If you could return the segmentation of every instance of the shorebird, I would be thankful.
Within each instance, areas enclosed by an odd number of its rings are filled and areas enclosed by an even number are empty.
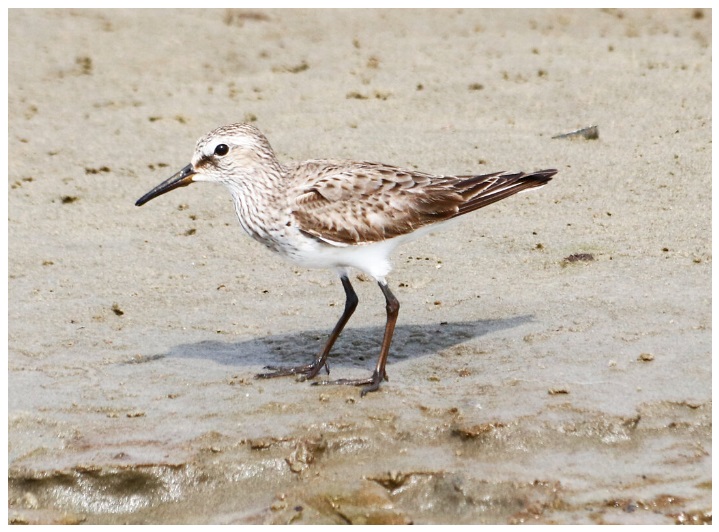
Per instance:
[[[377,365],[368,379],[344,379],[313,383],[363,386],[361,396],[378,389],[382,381],[387,379],[385,368],[400,305],[385,279],[391,269],[389,257],[398,246],[434,230],[453,219],[523,191],[545,185],[557,171],[550,169],[527,173],[498,172],[484,175],[456,176],[438,176],[379,163],[329,160],[310,160],[285,167],[280,163],[265,136],[254,126],[247,124],[232,124],[215,129],[198,140],[190,163],[136,201],[138,207],[162,194],[197,181],[220,182],[228,188],[241,226],[249,236],[290,261],[303,267],[334,269],[339,275],[346,297],[344,310],[320,353],[312,363],[295,367],[266,366],[255,378],[269,378],[294,375],[303,380],[315,378],[324,366],[329,375],[327,358],[334,344],[358,305],[358,298],[349,279],[349,268],[360,270],[375,279],[386,300],[386,323]]]

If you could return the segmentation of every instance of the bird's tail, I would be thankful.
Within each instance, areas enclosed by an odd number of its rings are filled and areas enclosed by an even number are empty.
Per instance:
[[[455,189],[465,200],[459,207],[456,217],[486,206],[526,190],[543,186],[550,181],[557,172],[554,168],[530,173],[506,173],[502,172],[463,178],[455,185]]]

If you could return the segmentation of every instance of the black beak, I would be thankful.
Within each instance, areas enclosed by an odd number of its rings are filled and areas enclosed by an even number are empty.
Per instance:
[[[151,190],[135,202],[135,206],[141,206],[154,198],[172,190],[181,187],[191,184],[193,181],[192,177],[196,173],[191,163],[168,179],[163,182]]]

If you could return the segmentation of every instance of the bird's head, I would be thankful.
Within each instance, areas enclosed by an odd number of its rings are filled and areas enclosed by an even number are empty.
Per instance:
[[[196,181],[224,182],[234,179],[241,179],[243,175],[251,174],[254,169],[260,168],[276,170],[279,165],[267,139],[257,128],[248,124],[234,124],[219,127],[198,140],[191,162],[178,172],[149,191],[136,202],[136,206],[141,206],[152,199],[177,188],[187,186]]]

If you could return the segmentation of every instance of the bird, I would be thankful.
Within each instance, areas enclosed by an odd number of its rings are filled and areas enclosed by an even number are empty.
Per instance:
[[[331,269],[337,271],[345,293],[345,308],[321,351],[311,363],[294,367],[266,366],[255,377],[261,379],[295,375],[301,381],[315,378],[324,367],[329,375],[328,355],[358,305],[358,297],[350,281],[350,269],[359,270],[377,281],[386,301],[386,321],[377,364],[371,376],[363,379],[339,379],[312,383],[361,386],[361,397],[378,390],[387,377],[386,365],[400,306],[386,279],[391,269],[390,256],[398,246],[435,230],[459,217],[523,191],[539,188],[548,183],[557,172],[554,168],[531,172],[498,172],[480,175],[436,175],[375,162],[344,160],[316,159],[285,165],[280,163],[265,135],[252,124],[236,123],[216,128],[198,140],[190,163],[137,200],[137,207],[172,190],[198,182],[217,182],[229,189],[240,225],[247,234],[273,252],[302,267]]]

